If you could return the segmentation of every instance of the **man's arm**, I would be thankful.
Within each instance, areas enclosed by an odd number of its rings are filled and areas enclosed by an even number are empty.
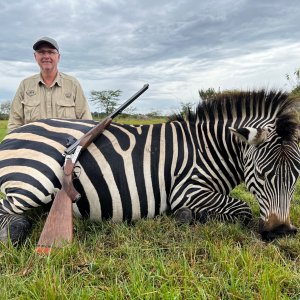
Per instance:
[[[8,129],[8,133],[17,128],[23,125],[24,125],[24,111],[22,103],[24,96],[24,86],[23,82],[22,82],[19,87],[12,102],[12,104],[10,110],[10,114],[8,123],[7,127]]]
[[[79,82],[78,82],[76,91],[75,106],[76,118],[79,119],[87,119],[92,120],[92,117],[88,103],[86,99],[83,91]]]

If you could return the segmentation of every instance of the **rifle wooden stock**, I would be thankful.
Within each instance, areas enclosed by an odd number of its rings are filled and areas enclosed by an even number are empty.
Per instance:
[[[62,247],[67,244],[72,242],[73,238],[73,226],[72,205],[72,201],[65,191],[61,188],[56,195],[49,213],[47,218],[36,248],[35,251],[40,254],[44,254],[48,255],[51,251],[53,247]]]
[[[58,191],[56,195],[50,210],[43,229],[36,248],[36,252],[40,254],[50,254],[52,247],[62,247],[66,244],[71,243],[73,239],[73,224],[72,207],[72,203],[77,201],[80,197],[80,194],[75,189],[73,184],[73,180],[72,176],[75,164],[72,162],[71,158],[67,158],[65,162],[64,169],[64,174],[62,182],[62,189]]]
[[[50,254],[52,247],[59,248],[73,241],[73,222],[72,203],[77,201],[80,197],[80,195],[76,190],[73,184],[73,173],[75,164],[80,153],[90,145],[96,138],[102,134],[105,129],[109,126],[113,118],[119,114],[131,103],[143,93],[149,86],[147,83],[142,89],[135,94],[114,112],[91,129],[78,140],[69,147],[65,149],[66,158],[63,170],[64,172],[62,183],[62,187],[56,195],[46,221],[36,248],[36,252],[40,254]],[[76,157],[72,157],[73,153]]]

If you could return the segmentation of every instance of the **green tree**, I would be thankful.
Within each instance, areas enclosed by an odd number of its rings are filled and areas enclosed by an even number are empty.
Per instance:
[[[229,97],[235,94],[240,92],[240,90],[236,89],[229,90],[225,90],[221,91],[220,88],[217,92],[214,88],[209,88],[206,90],[202,90],[204,89],[198,90],[200,98],[200,99],[205,101],[213,99],[220,96],[227,97]]]
[[[192,111],[193,107],[196,104],[189,102],[186,103],[182,102],[180,104],[180,113],[183,117],[187,117],[190,111]]]
[[[8,101],[3,101],[0,105],[0,118],[3,119],[8,119],[10,111],[11,103],[11,101],[7,100]]]
[[[119,99],[118,99],[121,94],[121,90],[107,90],[99,91],[93,90],[90,92],[91,94],[89,99],[92,104],[94,104],[100,114],[101,111],[108,115],[113,112],[118,104]]]
[[[217,93],[214,88],[209,88],[205,90],[204,89],[198,90],[199,95],[201,99],[207,101],[205,100],[210,100],[212,98],[217,94],[220,93],[220,89]]]
[[[299,69],[295,71],[292,76],[290,74],[286,74],[286,78],[291,86],[292,90],[290,94],[290,96],[296,98],[300,97],[300,69]]]
[[[158,118],[160,115],[159,111],[155,110],[153,110],[147,113],[146,114],[147,117],[152,118]]]

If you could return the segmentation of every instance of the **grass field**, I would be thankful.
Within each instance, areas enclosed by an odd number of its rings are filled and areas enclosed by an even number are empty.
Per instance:
[[[255,200],[245,189],[244,185],[240,185],[231,193],[236,197],[243,199],[251,205],[254,213],[254,221],[247,228],[237,224],[225,224],[217,222],[211,222],[207,224],[179,225],[169,216],[163,216],[150,220],[140,220],[133,225],[124,223],[116,224],[108,221],[100,223],[79,220],[75,221],[75,240],[72,246],[59,250],[48,257],[42,257],[35,254],[34,249],[46,218],[46,214],[41,208],[30,214],[31,218],[36,220],[31,236],[24,245],[18,247],[0,244],[0,299],[210,299],[300,299],[300,237],[299,232],[294,238],[282,238],[269,243],[264,243],[256,232],[259,207]],[[300,187],[298,183],[291,211],[291,218],[296,226],[300,227]]]
[[[7,121],[3,120],[0,120],[0,140],[1,142],[3,138],[4,138],[7,133]]]

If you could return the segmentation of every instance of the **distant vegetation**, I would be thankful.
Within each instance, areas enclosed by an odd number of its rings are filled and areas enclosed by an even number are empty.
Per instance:
[[[6,136],[7,132],[7,120],[0,120],[0,141],[2,141],[2,139]]]
[[[292,75],[286,74],[286,78],[289,83],[291,87],[290,97],[294,99],[300,98],[300,69],[297,69]],[[300,111],[300,106],[299,109]]]
[[[10,110],[11,102],[9,101],[2,101],[4,102],[0,103],[0,120],[8,120]]]
[[[103,90],[99,91],[95,90],[91,90],[89,96],[87,97],[92,107],[96,108],[96,111],[91,112],[94,119],[98,120],[106,116],[112,112],[121,104],[119,98],[122,94],[122,90],[116,89],[118,90]],[[131,104],[123,113],[121,118],[125,119],[129,118],[133,120],[138,119],[147,120],[155,118],[164,118],[169,116],[162,116],[159,110],[149,112],[144,114],[138,113],[135,107]],[[296,99],[300,97],[300,69],[296,69],[292,74],[286,74],[285,77],[291,89],[290,96]],[[217,94],[225,93],[227,94],[233,92],[237,90],[215,90],[214,88],[198,89],[199,99],[205,101],[210,99]],[[8,119],[11,103],[8,99],[4,101],[0,102],[0,120],[6,120]],[[198,102],[196,103],[188,101],[188,99],[184,99],[185,101],[180,102],[179,113],[184,116],[198,104]]]

